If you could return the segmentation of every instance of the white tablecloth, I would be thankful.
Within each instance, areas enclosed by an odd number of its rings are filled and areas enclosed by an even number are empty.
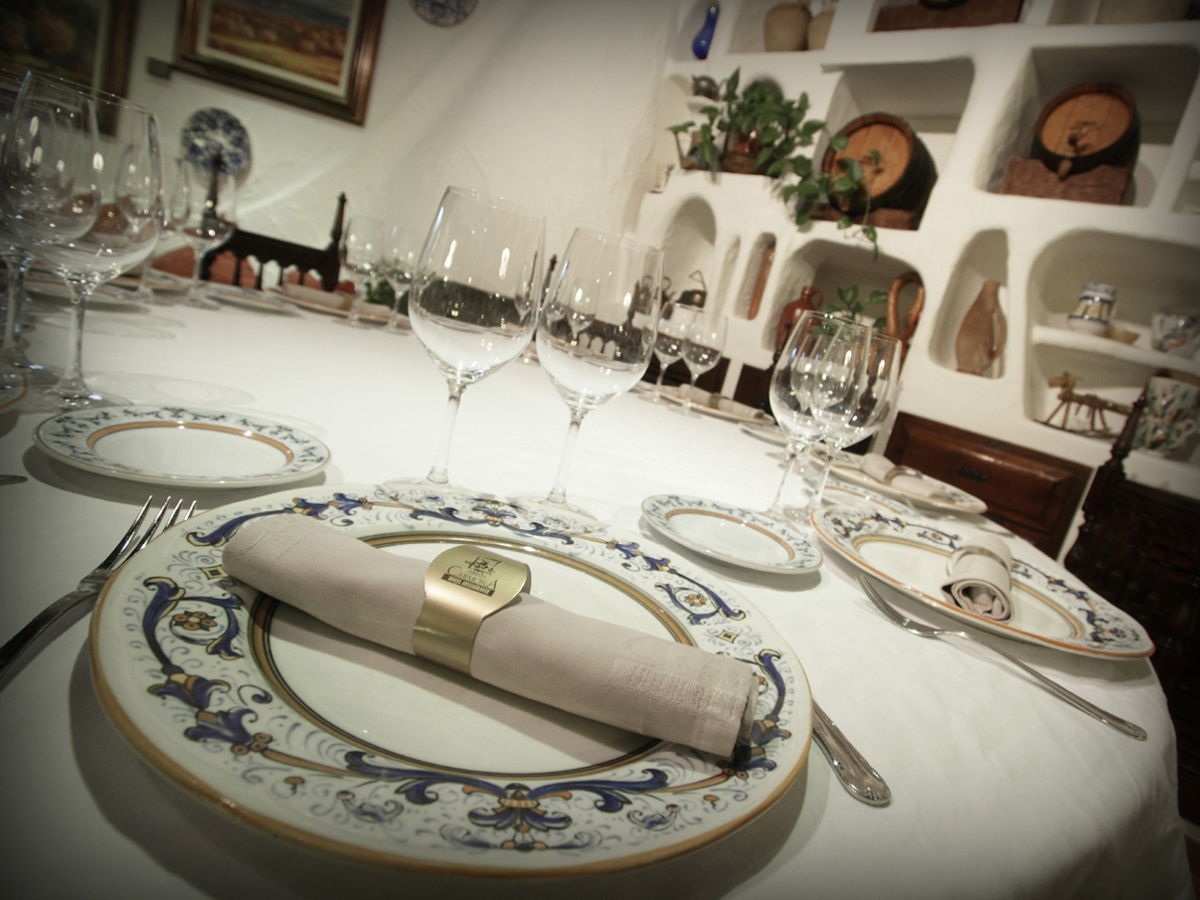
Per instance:
[[[1007,641],[1003,645],[1077,692],[1148,729],[1150,740],[1138,743],[1079,713],[985,653],[907,635],[883,619],[853,585],[853,572],[828,554],[818,575],[794,577],[763,575],[707,564],[766,614],[799,655],[816,698],[890,784],[895,798],[888,808],[869,808],[844,793],[816,746],[794,789],[746,833],[656,867],[573,882],[468,882],[382,870],[323,856],[266,836],[186,794],[151,770],[109,724],[92,690],[84,622],[75,626],[30,664],[0,695],[0,797],[7,824],[2,845],[6,893],[24,898],[435,896],[457,888],[465,896],[786,897],[1187,897],[1191,892],[1176,801],[1174,732],[1151,664],[1084,659]],[[441,425],[446,388],[415,337],[351,328],[327,316],[165,306],[96,308],[88,313],[84,363],[95,385],[133,401],[255,412],[320,436],[334,452],[324,483],[379,481],[427,472]],[[764,509],[778,480],[778,449],[721,420],[683,417],[629,394],[591,413],[582,428],[569,483],[569,498],[609,522],[651,536],[639,519],[642,498],[677,491]],[[0,474],[27,474],[28,482],[0,488],[1,638],[12,634],[100,559],[148,492],[148,487],[84,472],[51,461],[32,445],[31,432],[45,413],[0,413]],[[449,465],[453,482],[499,495],[547,492],[567,428],[567,410],[539,366],[515,363],[466,390]],[[64,307],[50,302],[35,304],[31,354],[61,363],[67,338]],[[252,495],[250,491],[190,492],[207,508]]]

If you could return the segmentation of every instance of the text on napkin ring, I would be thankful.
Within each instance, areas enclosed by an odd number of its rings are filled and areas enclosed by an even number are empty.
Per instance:
[[[427,568],[424,579],[425,597],[414,627],[413,648],[415,654],[468,674],[475,637],[484,619],[514,602],[520,594],[530,589],[531,575],[528,566],[473,545],[460,545],[447,550],[437,556]]]

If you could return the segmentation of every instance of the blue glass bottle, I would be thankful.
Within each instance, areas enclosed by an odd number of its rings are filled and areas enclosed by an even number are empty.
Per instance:
[[[694,38],[692,45],[693,52],[697,59],[703,60],[707,58],[710,50],[717,20],[720,10],[719,3],[712,3],[707,10],[705,22]]]

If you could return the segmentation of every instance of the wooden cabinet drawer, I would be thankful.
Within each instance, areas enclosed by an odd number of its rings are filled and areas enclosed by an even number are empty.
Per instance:
[[[1051,556],[1057,556],[1091,474],[1091,468],[1061,458],[912,415],[900,413],[885,452],[894,463],[911,466],[931,476],[954,485],[982,499],[989,506],[989,517],[1030,541]]]

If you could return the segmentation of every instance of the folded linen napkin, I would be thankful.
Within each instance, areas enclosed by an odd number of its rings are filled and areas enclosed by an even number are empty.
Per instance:
[[[338,309],[348,310],[353,300],[353,293],[327,292],[318,288],[314,288],[299,284],[284,284],[280,290],[286,295],[303,301],[312,302]]]
[[[946,596],[958,607],[996,621],[1007,621],[1012,616],[1012,606],[1010,597],[1012,556],[1007,544],[998,536],[979,532],[965,541],[951,556],[947,564],[948,581],[941,587]]]
[[[766,414],[752,406],[735,401],[720,394],[712,393],[685,383],[679,387],[679,396],[684,399],[689,399],[695,404],[742,416],[767,419]]]
[[[897,466],[881,454],[873,453],[862,456],[860,464],[862,471],[877,481],[917,495],[934,499],[949,500],[952,496],[941,487],[917,475],[910,474],[911,471]]]
[[[485,618],[477,633],[471,657],[471,676],[521,696],[637,733],[687,745],[725,758],[732,754],[736,743],[750,734],[757,694],[757,676],[747,663],[569,612],[529,594],[521,594],[519,601]],[[413,629],[425,599],[424,578],[426,563],[383,552],[304,516],[283,515],[244,526],[225,547],[223,565],[232,576],[343,631],[406,653],[413,653]]]

